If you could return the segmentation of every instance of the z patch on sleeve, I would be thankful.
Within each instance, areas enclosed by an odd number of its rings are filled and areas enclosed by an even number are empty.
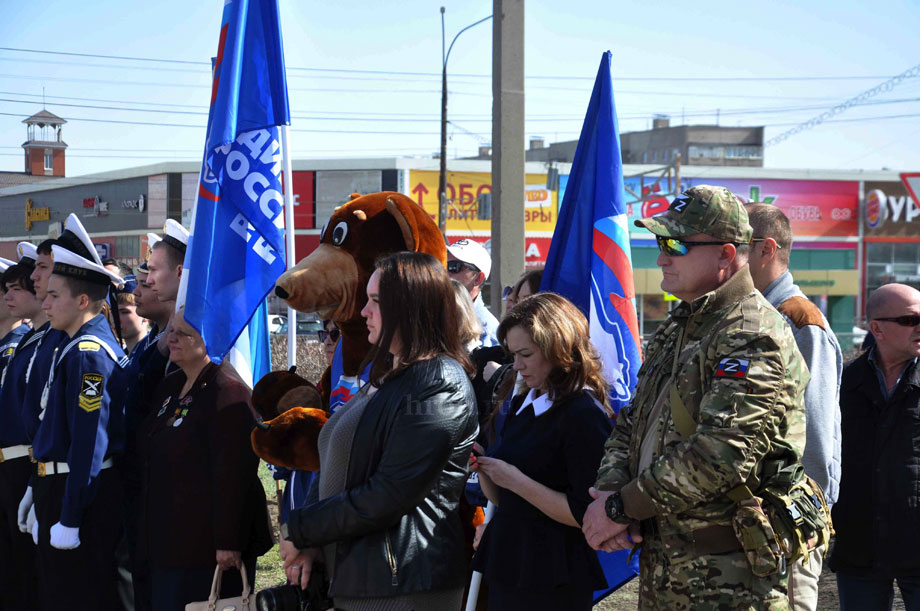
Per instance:
[[[82,376],[81,389],[78,402],[79,407],[87,412],[91,412],[100,408],[103,394],[103,386],[105,378],[101,374],[95,373],[87,373]]]
[[[748,360],[733,358],[724,358],[719,363],[715,375],[718,377],[745,378],[749,369],[750,361]]]

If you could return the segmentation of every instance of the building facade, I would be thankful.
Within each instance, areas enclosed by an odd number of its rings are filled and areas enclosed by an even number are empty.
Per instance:
[[[729,188],[745,200],[777,204],[791,220],[795,237],[790,266],[797,283],[823,309],[836,333],[846,336],[863,316],[866,293],[886,282],[897,281],[920,287],[920,211],[895,172],[780,170],[755,167],[697,166],[683,168],[680,189],[700,184],[718,184]],[[160,232],[167,217],[188,225],[198,189],[198,164],[166,163],[111,172],[0,189],[0,256],[15,257],[15,245],[19,240],[39,241],[58,234],[68,214],[77,213],[103,254],[133,265],[141,261],[147,252],[146,232]],[[349,194],[391,190],[408,194],[435,218],[437,211],[438,159],[383,158],[358,160],[295,160],[293,181],[296,257],[303,258],[317,246],[322,228],[336,207],[349,200]],[[672,305],[660,289],[661,274],[655,263],[659,252],[649,234],[634,226],[633,220],[664,212],[677,185],[649,182],[648,173],[659,166],[625,165],[626,185],[637,304],[643,334],[651,334]],[[526,166],[525,221],[525,261],[528,268],[544,265],[570,170],[568,163],[528,162]],[[488,243],[491,234],[489,199],[480,196],[491,192],[491,163],[486,160],[451,160],[446,192],[450,201],[447,231],[450,242],[465,237]],[[550,169],[560,174],[547,181]]]

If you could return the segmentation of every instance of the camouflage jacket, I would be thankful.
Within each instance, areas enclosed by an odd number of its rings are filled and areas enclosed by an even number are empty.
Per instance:
[[[810,377],[787,323],[754,287],[747,265],[717,289],[689,303],[681,302],[656,332],[647,349],[632,404],[620,412],[615,429],[607,442],[597,481],[598,490],[620,490],[627,516],[641,521],[653,517],[660,533],[691,533],[696,529],[716,525],[730,525],[734,506],[725,493],[744,482],[754,491],[758,489],[766,463],[781,467],[800,460],[805,441],[805,416],[802,394]],[[678,341],[682,343],[676,367],[677,389],[698,430],[685,440],[674,427],[668,398]],[[639,473],[640,446],[647,434],[652,452],[650,464]],[[656,401],[664,401],[657,420],[648,421]]]

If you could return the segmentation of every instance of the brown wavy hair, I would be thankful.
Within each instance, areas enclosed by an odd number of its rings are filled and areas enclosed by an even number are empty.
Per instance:
[[[400,252],[379,259],[374,266],[379,273],[379,301],[381,325],[379,336],[366,361],[371,364],[369,379],[374,386],[379,386],[386,378],[394,376],[413,363],[443,355],[448,356],[457,361],[471,374],[474,370],[460,338],[460,316],[450,277],[441,262],[426,253]],[[400,349],[395,367],[389,347],[398,331]]]
[[[499,341],[507,351],[506,335],[512,328],[519,327],[525,330],[544,356],[554,366],[546,380],[548,394],[555,402],[588,388],[610,417],[614,416],[608,399],[608,385],[603,376],[601,360],[590,340],[587,320],[580,310],[571,302],[560,295],[547,292],[527,297],[515,306],[500,323],[497,334]]]

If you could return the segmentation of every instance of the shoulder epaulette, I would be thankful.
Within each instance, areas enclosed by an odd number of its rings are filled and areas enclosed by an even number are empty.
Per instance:
[[[794,296],[787,299],[778,306],[776,309],[790,319],[797,329],[810,325],[814,325],[826,330],[823,316],[818,307],[807,298],[798,296]]]

